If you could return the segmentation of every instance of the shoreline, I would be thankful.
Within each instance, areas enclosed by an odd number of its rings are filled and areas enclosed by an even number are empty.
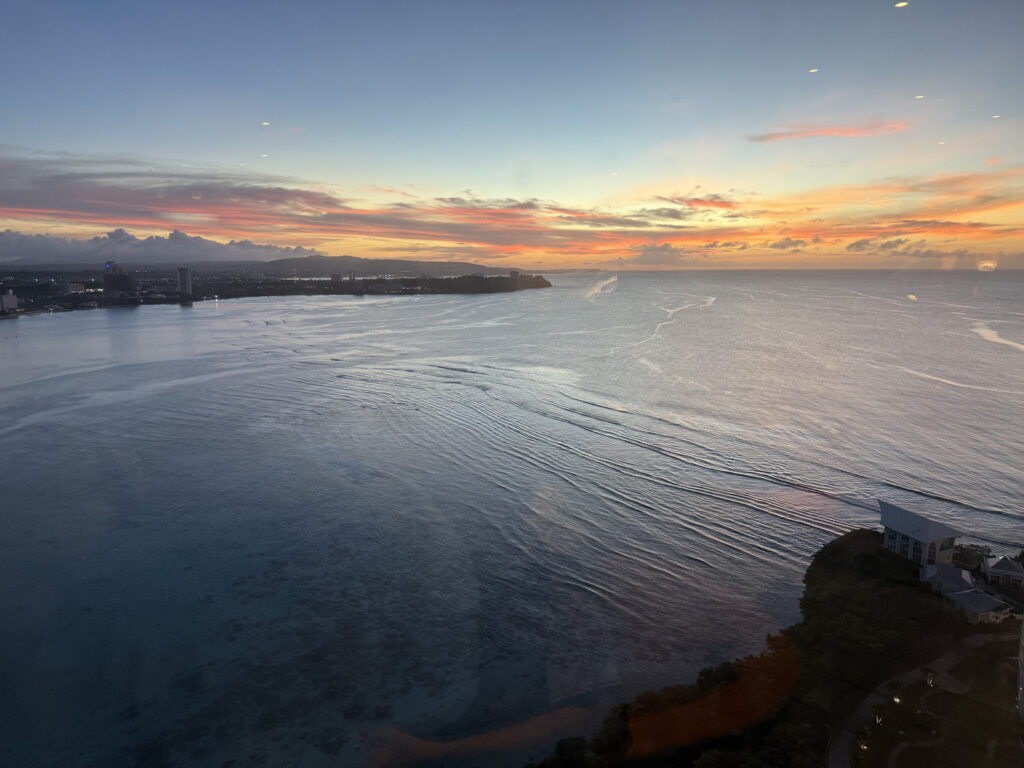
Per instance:
[[[345,280],[285,279],[231,279],[197,281],[197,291],[189,298],[143,295],[136,297],[126,296],[108,300],[81,300],[77,295],[74,301],[59,303],[52,301],[44,306],[29,306],[0,314],[0,320],[28,315],[113,308],[130,308],[159,305],[190,305],[199,302],[246,298],[302,296],[391,296],[507,293],[551,287],[551,283],[541,275],[517,274],[510,276],[487,276],[475,275],[439,278],[431,277]]]
[[[760,654],[703,669],[694,682],[649,691],[612,709],[595,736],[562,739],[547,758],[527,764],[526,768],[609,768],[637,763],[652,768],[694,764],[704,766],[848,766],[855,747],[861,752],[873,744],[896,751],[911,747],[943,748],[945,739],[916,743],[881,729],[883,705],[889,705],[885,718],[898,719],[900,698],[892,693],[904,689],[977,695],[977,683],[970,687],[952,674],[966,675],[953,665],[962,659],[964,648],[1020,637],[1020,618],[1015,616],[995,625],[973,626],[920,581],[914,564],[882,548],[882,535],[862,528],[837,537],[814,555],[804,577],[803,620],[767,638],[767,649]],[[994,722],[984,740],[1024,759],[1013,695],[1015,680],[1007,682],[1000,719]],[[937,677],[939,688],[926,688],[922,679]],[[991,693],[990,680],[983,687]]]

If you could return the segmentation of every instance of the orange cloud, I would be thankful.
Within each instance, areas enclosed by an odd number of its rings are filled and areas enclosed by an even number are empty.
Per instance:
[[[808,125],[796,127],[789,130],[757,135],[749,137],[749,141],[758,142],[776,141],[824,136],[849,137],[870,137],[898,133],[906,130],[910,127],[903,121],[875,121],[861,125]]]
[[[79,237],[121,227],[148,234],[164,233],[173,225],[192,234],[224,241],[235,239],[311,247],[331,253],[415,255],[434,259],[519,260],[563,266],[606,263],[634,264],[673,263],[758,266],[817,263],[829,257],[879,264],[906,254],[965,248],[977,253],[1024,252],[1024,165],[995,167],[978,172],[891,179],[870,184],[831,186],[785,195],[747,193],[741,198],[693,189],[686,193],[646,194],[643,201],[602,207],[570,206],[537,199],[454,197],[412,197],[403,189],[374,189],[383,198],[372,204],[309,188],[298,180],[256,176],[236,177],[149,169],[132,176],[121,169],[89,166],[82,173],[67,173],[25,159],[14,174],[0,174],[0,224],[31,233],[45,231]],[[652,199],[669,204],[651,208]]]

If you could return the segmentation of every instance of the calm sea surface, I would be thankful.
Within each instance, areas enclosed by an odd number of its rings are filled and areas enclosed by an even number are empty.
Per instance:
[[[0,323],[0,765],[254,765],[512,764],[546,751],[555,738],[586,730],[615,700],[692,676],[702,666],[761,649],[764,635],[798,619],[802,574],[814,551],[840,531],[878,524],[877,497],[925,512],[1004,552],[1024,543],[1024,273],[727,273],[555,275],[553,289],[487,296],[269,298],[31,316]]]

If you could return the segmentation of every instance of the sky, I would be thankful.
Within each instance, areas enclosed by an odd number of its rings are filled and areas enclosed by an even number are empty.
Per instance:
[[[0,264],[26,253],[59,255],[102,245],[209,241],[266,258],[278,252],[449,260],[538,268],[1024,268],[1024,4],[1018,0],[891,0],[603,2],[599,0],[375,2],[72,2],[6,0],[0,47]]]

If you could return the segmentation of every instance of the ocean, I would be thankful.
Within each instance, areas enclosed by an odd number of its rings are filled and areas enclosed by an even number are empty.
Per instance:
[[[479,296],[262,298],[26,316],[0,323],[0,763],[13,766],[208,765],[514,765],[546,753],[558,737],[590,733],[611,704],[653,687],[688,681],[702,667],[762,649],[765,635],[798,620],[803,573],[814,551],[840,532],[879,525],[877,498],[915,509],[964,531],[964,538],[1012,554],[1024,545],[1024,273],[910,272],[711,272],[554,274],[551,289]]]

